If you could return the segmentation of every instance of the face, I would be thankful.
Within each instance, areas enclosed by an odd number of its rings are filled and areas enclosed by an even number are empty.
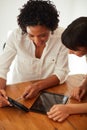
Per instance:
[[[87,54],[87,48],[83,47],[79,47],[77,51],[71,50],[69,48],[69,54],[74,54],[80,57],[81,57]]]
[[[48,40],[50,34],[50,30],[49,30],[44,26],[39,25],[35,26],[27,26],[26,30],[27,28],[27,33],[29,37],[37,47],[39,47],[45,45],[45,44]]]

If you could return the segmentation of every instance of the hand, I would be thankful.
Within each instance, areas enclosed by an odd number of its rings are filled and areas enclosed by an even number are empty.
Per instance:
[[[10,105],[9,101],[7,100],[8,98],[6,95],[6,93],[4,89],[0,89],[0,107],[2,107]]]
[[[61,122],[65,120],[69,115],[69,113],[67,105],[55,105],[49,110],[51,111],[47,112],[48,117],[54,120],[55,121]]]
[[[29,85],[25,90],[23,94],[23,98],[28,99],[28,98],[32,98],[38,94],[39,92],[39,88],[38,83],[33,83]]]
[[[83,86],[79,87],[75,87],[71,93],[70,96],[78,100],[79,101],[81,101],[82,97],[83,97],[87,90],[87,87]]]

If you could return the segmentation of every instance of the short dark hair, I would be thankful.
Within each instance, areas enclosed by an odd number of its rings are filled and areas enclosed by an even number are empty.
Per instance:
[[[87,17],[80,17],[78,18],[71,23],[65,30],[62,34],[61,39],[62,39],[62,43],[68,48],[72,50],[73,50],[77,51],[79,47],[87,47]]]
[[[20,13],[17,18],[18,25],[19,25],[22,30],[23,33],[26,33],[26,27],[29,26],[41,25],[46,26],[49,30],[54,31],[58,26],[59,18],[58,20],[59,14],[55,6],[51,1],[47,0],[48,1],[44,0],[45,1],[41,0],[29,0],[27,3],[22,6],[22,9],[20,9]]]

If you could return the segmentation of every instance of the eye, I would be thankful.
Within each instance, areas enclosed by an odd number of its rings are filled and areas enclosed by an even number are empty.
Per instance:
[[[31,38],[35,37],[33,35],[29,34],[27,35]]]
[[[48,36],[48,33],[44,33],[46,34],[42,34],[38,37],[42,37],[43,38]]]
[[[46,34],[42,34],[41,37],[46,37],[48,35]]]

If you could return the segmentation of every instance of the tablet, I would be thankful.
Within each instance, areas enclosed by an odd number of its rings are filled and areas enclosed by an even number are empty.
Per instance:
[[[46,114],[54,104],[65,104],[67,102],[68,98],[67,96],[61,94],[57,94],[45,91],[43,91],[35,101],[32,106],[31,105],[30,111],[36,112],[44,114]]]
[[[28,108],[22,104],[18,102],[10,97],[8,97],[8,100],[12,106],[22,110],[26,112],[30,111],[29,110],[29,108]]]

